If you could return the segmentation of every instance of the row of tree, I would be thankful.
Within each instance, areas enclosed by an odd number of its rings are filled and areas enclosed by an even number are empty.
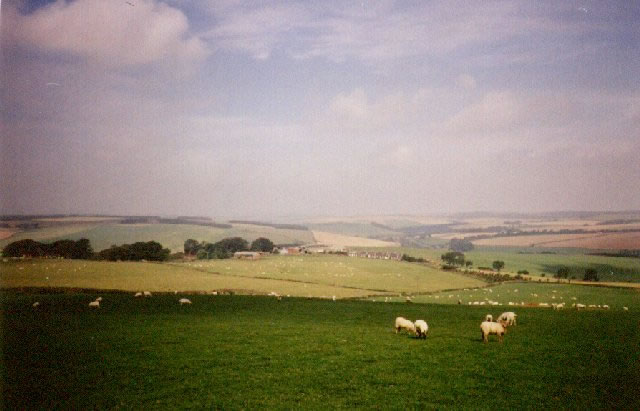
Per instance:
[[[138,242],[131,244],[124,244],[119,246],[113,245],[109,248],[101,251],[96,255],[97,259],[113,261],[166,261],[169,257],[171,253],[169,249],[163,247],[160,243],[153,241],[147,242]]]
[[[461,267],[465,266],[468,268],[472,266],[473,262],[470,260],[466,260],[464,253],[457,251],[451,251],[441,255],[441,258],[447,267],[444,268],[452,268],[457,266]],[[504,261],[498,260],[492,261],[492,268],[498,272],[499,272],[503,269],[505,265]]]
[[[249,245],[248,241],[240,237],[226,238],[214,243],[203,241],[199,242],[194,239],[189,239],[184,242],[184,255],[195,256],[199,259],[223,259],[232,257],[235,252],[242,251],[272,252],[275,246],[271,240],[263,237],[258,238]]]
[[[76,241],[72,240],[59,240],[52,243],[43,243],[29,239],[21,240],[10,243],[1,251],[4,257],[60,258],[71,259],[92,259],[116,261],[138,261],[142,260],[153,261],[164,261],[168,259],[171,251],[155,241],[143,242],[137,242],[132,244],[114,245],[107,249],[95,253],[88,239],[84,238]]]
[[[59,240],[52,243],[43,243],[30,239],[26,239],[13,242],[7,245],[2,251],[3,257],[20,257],[24,256],[31,257],[58,257],[70,259],[90,259],[95,255],[88,239],[83,238],[77,241],[69,240]]]

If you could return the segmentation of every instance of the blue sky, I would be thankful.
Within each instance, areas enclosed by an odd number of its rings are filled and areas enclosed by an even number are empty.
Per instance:
[[[194,215],[271,218],[291,215],[420,214],[463,211],[640,210],[640,28],[639,2],[538,1],[465,2],[461,1],[247,2],[58,0],[33,2],[11,1],[2,2],[2,112],[0,206],[1,213],[80,213]]]

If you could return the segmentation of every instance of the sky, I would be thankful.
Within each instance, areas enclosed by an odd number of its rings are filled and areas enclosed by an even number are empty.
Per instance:
[[[640,210],[640,2],[630,1],[345,1],[43,0],[35,1],[5,0],[0,3],[0,132],[0,214],[198,215],[222,218],[345,215],[425,214],[477,211],[511,212]]]

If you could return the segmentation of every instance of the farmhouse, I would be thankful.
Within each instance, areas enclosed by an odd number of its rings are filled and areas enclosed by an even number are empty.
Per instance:
[[[258,252],[251,252],[243,251],[241,252],[235,252],[234,254],[234,258],[239,259],[243,259],[256,260],[261,258],[261,254]]]

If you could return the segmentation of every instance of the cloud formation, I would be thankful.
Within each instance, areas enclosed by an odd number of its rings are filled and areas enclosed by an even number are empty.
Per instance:
[[[199,59],[205,56],[207,52],[205,45],[199,38],[189,33],[188,20],[180,10],[154,0],[138,0],[134,3],[96,0],[82,0],[70,2],[63,0],[58,0],[26,15],[21,14],[13,7],[4,12],[10,16],[4,18],[4,23],[10,26],[3,31],[15,41],[44,52],[61,53],[77,57],[109,66],[134,66],[147,64],[167,59]]]
[[[594,3],[586,14],[572,2],[393,2],[215,1],[141,0],[137,1],[59,0],[52,2],[3,4],[2,24],[3,80],[0,90],[2,132],[0,136],[0,211],[7,213],[43,212],[247,216],[413,213],[483,210],[536,211],[558,209],[640,209],[640,95],[639,6],[628,2]]]

